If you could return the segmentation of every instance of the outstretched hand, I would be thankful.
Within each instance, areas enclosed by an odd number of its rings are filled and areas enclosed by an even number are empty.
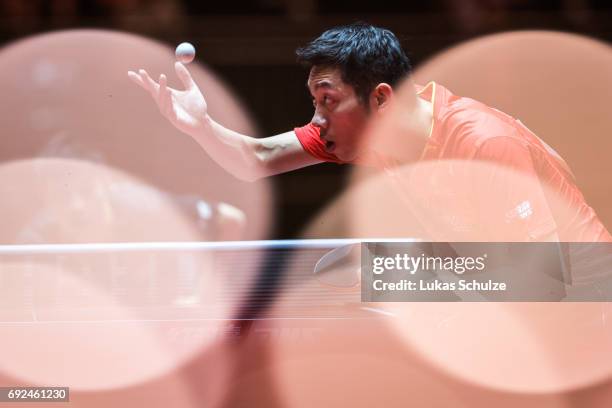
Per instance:
[[[128,71],[129,78],[148,92],[156,102],[161,113],[178,129],[192,136],[198,133],[203,129],[205,120],[207,116],[207,105],[206,100],[185,66],[179,62],[175,62],[175,71],[182,83],[185,89],[181,90],[174,89],[167,86],[167,79],[165,75],[161,74],[158,81],[153,80],[145,70],[141,68],[138,72]]]

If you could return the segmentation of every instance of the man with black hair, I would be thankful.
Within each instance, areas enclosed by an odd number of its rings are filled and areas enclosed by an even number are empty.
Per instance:
[[[298,62],[310,69],[307,85],[313,101],[314,114],[309,124],[278,135],[264,138],[255,138],[240,134],[218,124],[208,115],[206,100],[183,64],[176,62],[175,69],[186,90],[178,90],[167,87],[167,79],[163,74],[155,81],[143,70],[128,73],[131,79],[148,91],[157,103],[162,113],[174,126],[191,136],[219,164],[238,178],[250,181],[322,162],[353,163],[370,165],[385,169],[392,176],[394,167],[422,160],[438,161],[446,159],[488,162],[517,171],[535,179],[570,207],[573,214],[559,218],[551,210],[543,189],[524,191],[508,186],[502,190],[508,206],[499,216],[500,224],[513,224],[512,235],[500,237],[508,241],[531,241],[566,240],[591,242],[612,241],[612,237],[586,202],[574,182],[568,166],[558,154],[514,118],[469,98],[457,97],[436,82],[420,87],[411,83],[409,60],[392,31],[362,23],[332,28],[304,47],[297,50]],[[404,116],[401,123],[402,143],[408,144],[414,155],[410,157],[393,157],[393,152],[377,152],[377,140],[363,144],[361,136],[369,121],[384,117],[396,101],[400,84],[415,90],[401,100]],[[411,197],[404,197],[409,209]]]

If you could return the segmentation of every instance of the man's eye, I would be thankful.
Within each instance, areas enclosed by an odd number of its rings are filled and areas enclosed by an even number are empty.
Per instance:
[[[329,96],[325,95],[321,100],[320,104],[323,106],[327,106],[331,104],[333,102],[331,98]],[[312,101],[314,107],[316,108],[318,104],[319,104],[315,98],[313,98]]]
[[[323,105],[327,107],[327,106],[331,106],[334,102],[334,101],[331,97],[327,96],[324,96],[322,102]]]

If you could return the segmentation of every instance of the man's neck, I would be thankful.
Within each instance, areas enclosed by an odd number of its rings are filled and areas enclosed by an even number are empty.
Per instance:
[[[415,109],[414,118],[415,125],[414,126],[414,133],[416,137],[423,140],[427,142],[431,135],[433,127],[433,104],[430,102],[419,96],[417,96],[417,101]]]
[[[412,105],[410,110],[404,110],[401,106],[396,114],[397,119],[401,124],[401,134],[397,136],[400,137],[402,142],[400,148],[390,152],[396,161],[401,165],[406,165],[418,161],[421,157],[424,149],[430,138],[433,126],[433,104],[416,94],[416,100]]]

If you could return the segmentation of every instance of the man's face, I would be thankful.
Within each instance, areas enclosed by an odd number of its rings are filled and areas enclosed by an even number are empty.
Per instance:
[[[313,99],[315,110],[311,123],[321,129],[321,138],[326,142],[326,150],[344,161],[352,161],[358,154],[359,135],[364,128],[369,115],[365,105],[360,101],[353,87],[342,81],[340,69],[331,67],[321,67],[315,66],[310,71],[307,86]]]

